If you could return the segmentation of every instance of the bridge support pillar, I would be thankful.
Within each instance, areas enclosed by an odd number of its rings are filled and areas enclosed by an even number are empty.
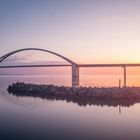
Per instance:
[[[72,87],[79,86],[79,68],[76,64],[72,64]]]
[[[123,67],[124,71],[124,87],[126,87],[126,66]]]

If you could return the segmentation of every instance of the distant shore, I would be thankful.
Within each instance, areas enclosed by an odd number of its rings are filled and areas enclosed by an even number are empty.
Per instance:
[[[115,87],[107,87],[109,88],[101,87],[102,88],[96,87],[75,87],[75,88],[63,86],[47,85],[39,85],[30,83],[16,82],[18,83],[13,83],[11,86],[10,84],[7,90],[8,90],[9,94],[13,93],[11,94],[18,96],[26,96],[39,97],[43,99],[47,99],[54,100],[54,99],[59,100],[65,100],[69,102],[70,101],[78,103],[80,105],[88,105],[86,104],[93,105],[99,105],[118,106],[118,105],[125,106],[129,106],[134,104],[135,103],[140,102],[140,87],[121,87],[123,88]]]

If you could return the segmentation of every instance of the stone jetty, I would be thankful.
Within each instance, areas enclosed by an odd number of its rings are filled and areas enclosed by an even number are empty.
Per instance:
[[[75,102],[79,104],[80,105],[87,105],[87,104],[91,105],[92,104],[101,105],[118,106],[116,105],[128,106],[132,105],[137,102],[140,102],[140,87],[121,87],[123,88],[115,87],[106,87],[108,88],[102,87],[73,87],[75,88],[65,86],[45,85],[39,85],[30,83],[16,82],[18,83],[13,83],[11,86],[10,84],[7,90],[8,90],[9,94],[13,93],[11,94],[18,96],[27,96],[40,97],[44,99],[58,99]]]

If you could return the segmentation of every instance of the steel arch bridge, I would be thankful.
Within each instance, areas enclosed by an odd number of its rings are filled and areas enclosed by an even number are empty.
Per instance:
[[[126,72],[126,67],[140,67],[140,63],[131,63],[127,64],[129,63],[124,64],[118,63],[120,64],[78,64],[71,60],[66,57],[59,54],[45,49],[37,48],[26,48],[22,49],[16,50],[6,54],[1,57],[0,58],[0,63],[4,61],[4,60],[10,56],[19,52],[33,50],[41,51],[52,54],[61,58],[69,63],[69,64],[53,65],[27,65],[11,66],[13,65],[7,66],[0,66],[0,68],[13,68],[18,67],[16,68],[21,67],[56,67],[71,66],[72,70],[72,87],[79,86],[79,68],[81,67],[85,68],[83,67],[121,67],[123,68],[124,84],[124,88],[126,85],[126,78],[127,80],[126,75],[127,77]]]
[[[51,64],[47,65],[26,65],[12,66],[13,65],[9,66],[0,66],[0,68],[11,68],[26,67],[58,67],[71,66],[72,68],[72,86],[78,86],[79,84],[79,68],[77,64],[73,61],[69,59],[68,58],[61,55],[52,51],[50,51],[45,49],[37,48],[26,48],[22,49],[16,50],[6,54],[1,57],[0,58],[0,63],[2,62],[9,57],[19,52],[27,51],[32,50],[40,51],[52,54],[61,58],[69,63],[69,64],[49,65]]]
[[[34,50],[46,52],[57,56],[63,59],[71,64],[76,64],[76,63],[69,59],[59,54],[45,49],[35,48],[23,48],[25,49],[21,49],[14,51],[11,52],[6,54],[1,57],[0,58],[0,62],[4,61],[4,60],[10,56],[19,52],[27,51],[32,50]]]

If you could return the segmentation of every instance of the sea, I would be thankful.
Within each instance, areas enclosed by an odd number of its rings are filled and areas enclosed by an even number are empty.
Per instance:
[[[75,102],[63,100],[56,100],[44,99],[37,97],[16,96],[8,93],[7,89],[9,85],[16,82],[20,82],[40,84],[52,84],[60,86],[71,86],[71,75],[66,75],[42,74],[6,74],[0,74],[0,140],[36,140],[100,140],[140,140],[140,126],[139,122],[140,116],[140,103],[136,103],[129,106],[125,106],[117,105],[116,106],[99,104],[91,104],[81,105]],[[119,83],[119,80],[121,80],[121,85],[123,88],[123,75],[80,75],[80,86],[93,87],[118,87]],[[127,75],[127,86],[140,86],[140,75]]]

